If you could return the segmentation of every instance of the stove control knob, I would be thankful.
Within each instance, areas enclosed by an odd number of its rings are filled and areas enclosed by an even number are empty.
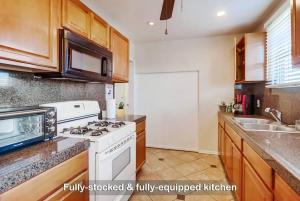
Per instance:
[[[55,132],[56,128],[53,126],[49,127],[48,127],[47,131],[48,129],[48,132],[52,132],[50,133]]]
[[[51,118],[53,119],[48,119],[47,122],[49,125],[53,125],[55,123],[55,119]]]
[[[47,116],[50,117],[54,117],[56,113],[53,111],[51,111],[47,113]]]

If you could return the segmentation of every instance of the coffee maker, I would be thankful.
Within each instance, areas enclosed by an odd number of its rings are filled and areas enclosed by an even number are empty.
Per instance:
[[[247,115],[251,115],[255,114],[255,95],[247,95],[237,94],[235,98],[235,103],[233,107],[234,111],[234,113],[239,114]]]

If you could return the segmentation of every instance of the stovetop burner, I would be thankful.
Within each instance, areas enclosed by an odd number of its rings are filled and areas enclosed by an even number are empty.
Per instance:
[[[87,127],[87,126],[82,127],[78,126],[80,127],[72,127],[68,129],[69,128],[64,128],[63,131],[64,132],[70,131],[70,134],[79,135],[84,135],[89,132],[93,130],[92,129]]]
[[[65,132],[69,132],[69,134],[76,135],[85,135],[87,134],[93,136],[100,136],[109,132],[111,131],[107,128],[119,128],[125,125],[127,125],[123,122],[118,122],[99,120],[101,121],[92,121],[87,123],[87,126],[66,128],[63,129],[63,133]]]
[[[92,130],[91,136],[99,136],[109,132],[106,128],[98,129],[100,128],[97,129],[93,131]]]
[[[91,125],[99,127],[106,127],[111,126],[113,128],[119,128],[125,125],[127,125],[123,122],[119,122],[103,121],[91,121],[93,122],[88,122],[88,125],[92,126]]]
[[[119,128],[125,125],[125,123],[123,122],[114,122],[116,123],[112,123],[112,127],[115,128]]]

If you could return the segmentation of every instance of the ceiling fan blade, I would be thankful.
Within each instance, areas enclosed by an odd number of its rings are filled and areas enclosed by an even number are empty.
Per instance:
[[[175,0],[164,0],[161,13],[160,20],[166,20],[171,18],[172,16],[172,14],[174,6]]]

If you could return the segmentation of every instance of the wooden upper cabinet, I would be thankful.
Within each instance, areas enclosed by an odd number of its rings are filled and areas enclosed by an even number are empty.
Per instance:
[[[89,9],[82,3],[78,0],[61,0],[63,1],[62,16],[62,25],[67,28],[84,36],[88,38],[90,38],[91,24],[91,14]]]
[[[106,22],[96,15],[92,13],[91,14],[91,40],[104,47],[109,48],[109,26]]]
[[[300,201],[300,195],[295,192],[281,177],[276,174],[275,177],[275,187],[274,191],[275,201]]]
[[[243,191],[242,193],[243,201],[273,201],[273,196],[271,191],[265,186],[263,182],[256,173],[255,171],[248,162],[244,159],[243,160],[243,177],[244,175],[243,182]]]
[[[298,68],[300,65],[300,0],[291,0],[292,6],[292,59],[293,65],[297,66]]]
[[[265,81],[265,67],[266,61],[265,63],[266,53],[266,32],[260,32],[256,33],[248,33],[243,36],[236,45],[235,52],[235,82],[250,82]]]
[[[113,28],[111,26],[110,35],[110,42],[111,40],[110,47],[113,54],[113,81],[116,82],[128,82],[129,72],[129,43],[128,39],[119,32]]]
[[[39,71],[43,70],[54,71],[58,71],[58,31],[60,19],[60,0],[7,0],[1,1],[0,18],[0,63],[11,65],[6,67],[1,66],[1,68],[26,71]]]

